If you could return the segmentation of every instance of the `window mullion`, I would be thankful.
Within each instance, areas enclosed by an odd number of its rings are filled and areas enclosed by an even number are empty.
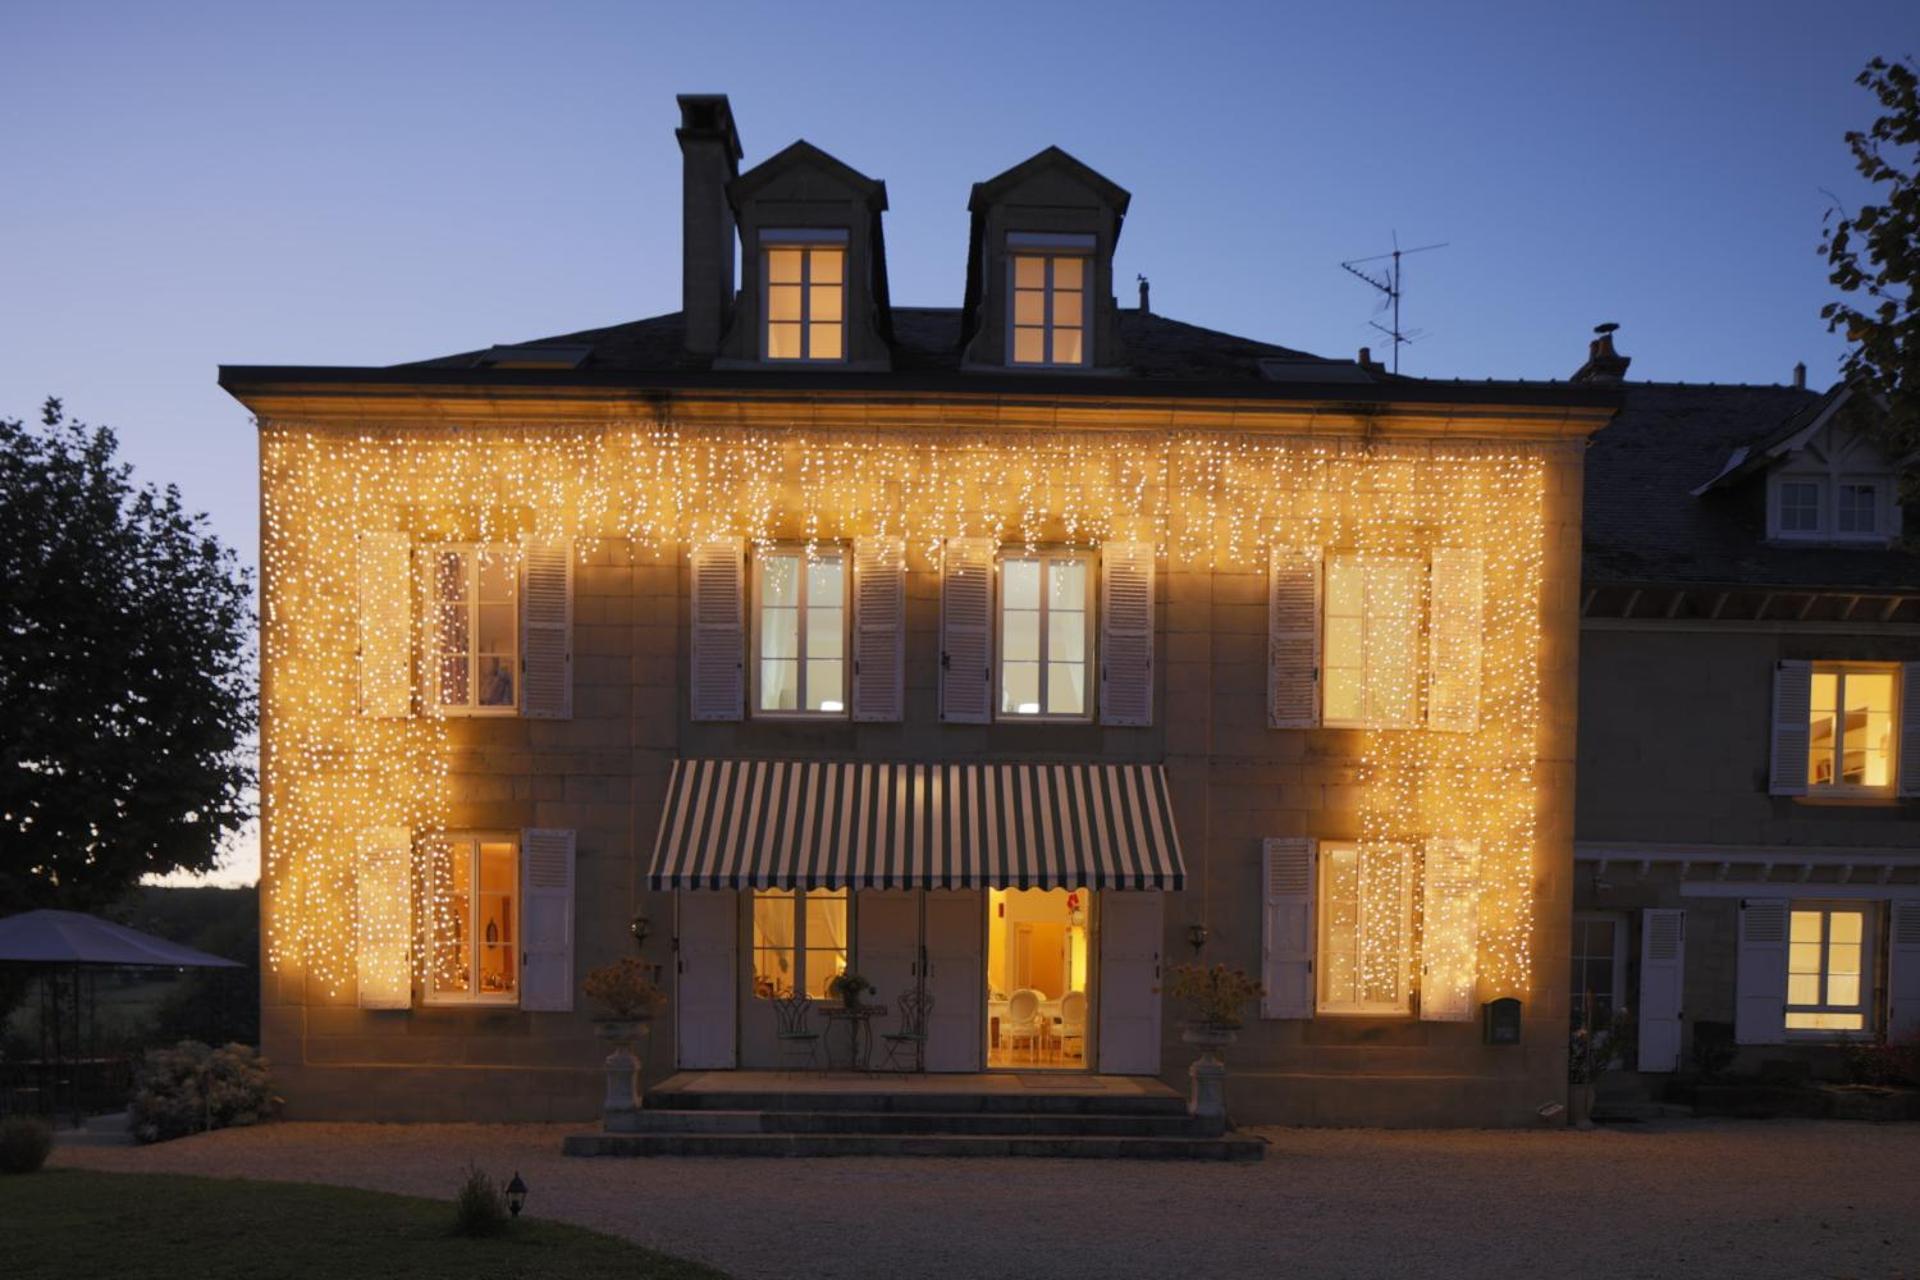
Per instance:
[[[808,664],[807,642],[809,601],[808,595],[809,561],[803,551],[796,559],[796,608],[795,613],[797,669],[796,674],[796,712],[804,714],[809,708],[807,684]],[[803,269],[803,280],[808,277]],[[807,313],[803,306],[803,316]]]
[[[1052,715],[1052,702],[1050,694],[1050,651],[1049,642],[1050,620],[1050,584],[1052,561],[1043,555],[1039,560],[1040,572],[1039,610],[1037,621],[1038,641],[1040,706],[1042,715]],[[1051,357],[1051,339],[1049,330],[1049,361]]]
[[[1055,301],[1054,268],[1055,259],[1050,255],[1041,259],[1044,263],[1043,284],[1043,334],[1045,364],[1055,364],[1054,347],[1054,305]]]

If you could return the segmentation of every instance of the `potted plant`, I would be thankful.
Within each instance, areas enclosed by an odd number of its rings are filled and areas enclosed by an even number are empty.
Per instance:
[[[849,1009],[859,1008],[862,994],[876,990],[863,975],[849,969],[838,974],[829,981],[827,989],[830,995],[838,996]]]
[[[615,1046],[605,1061],[607,1080],[603,1109],[605,1126],[612,1129],[629,1127],[640,1104],[640,1073],[650,1035],[650,1023],[658,1007],[665,1002],[665,994],[653,979],[653,968],[634,955],[591,970],[583,985],[583,992],[603,1013],[594,1019],[596,1035]]]
[[[1201,1047],[1210,1057],[1217,1056],[1217,1049],[1235,1042],[1247,1006],[1261,997],[1263,990],[1260,983],[1241,969],[1224,965],[1183,964],[1172,968],[1168,992],[1187,1004],[1192,1013],[1183,1030],[1183,1041]]]

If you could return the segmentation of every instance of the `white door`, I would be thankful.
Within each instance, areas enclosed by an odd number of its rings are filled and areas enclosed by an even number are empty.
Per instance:
[[[926,988],[933,1001],[929,1015],[925,1065],[928,1071],[969,1072],[981,1070],[984,1043],[983,1020],[985,997],[984,955],[985,909],[982,892],[976,890],[928,890],[924,896]]]
[[[1099,1015],[1097,1029],[1100,1071],[1109,1074],[1158,1074],[1160,1067],[1161,1017],[1160,967],[1163,924],[1163,894],[1159,892],[1112,891],[1098,897],[1099,965],[1097,976]]]
[[[855,916],[856,942],[855,970],[872,982],[875,989],[864,998],[869,1002],[886,1005],[890,1012],[868,1024],[873,1038],[873,1062],[877,1067],[883,1054],[882,1036],[899,1028],[899,998],[918,981],[920,930],[920,905],[917,891],[884,890],[859,892]]]
[[[731,890],[677,892],[676,1030],[677,1064],[682,1069],[732,1069],[736,1060],[736,1014],[735,1009],[738,894]]]
[[[1641,955],[1637,1069],[1644,1072],[1670,1072],[1678,1070],[1681,1046],[1685,911],[1680,909],[1648,909],[1642,911],[1642,951]]]

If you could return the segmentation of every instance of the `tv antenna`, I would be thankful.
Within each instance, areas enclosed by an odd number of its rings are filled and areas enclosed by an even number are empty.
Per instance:
[[[1391,308],[1391,326],[1383,325],[1376,320],[1368,323],[1388,337],[1391,345],[1392,372],[1397,375],[1400,348],[1425,335],[1423,330],[1407,330],[1402,328],[1400,310],[1403,291],[1402,258],[1407,255],[1449,247],[1447,241],[1405,250],[1399,248],[1396,231],[1393,235],[1394,247],[1389,253],[1340,262],[1341,267],[1373,288],[1384,296],[1379,309]],[[1390,261],[1390,265],[1382,272],[1377,269],[1371,273],[1360,269],[1361,264]]]

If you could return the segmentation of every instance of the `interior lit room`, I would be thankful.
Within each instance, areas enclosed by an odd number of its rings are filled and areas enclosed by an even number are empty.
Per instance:
[[[1092,895],[1086,890],[994,890],[989,891],[987,971],[987,1064],[994,1068],[1086,1069],[1090,1018],[1088,929]]]

